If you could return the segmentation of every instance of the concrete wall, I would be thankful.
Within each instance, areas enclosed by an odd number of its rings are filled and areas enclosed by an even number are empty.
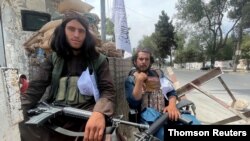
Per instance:
[[[21,10],[25,9],[26,10],[33,10],[43,12],[50,12],[54,13],[56,11],[57,5],[61,0],[52,0],[54,1],[48,0],[5,0],[1,5],[1,21],[3,33],[2,35],[3,37],[2,39],[0,35],[0,41],[3,40],[0,45],[3,44],[3,46],[0,50],[0,52],[5,52],[5,56],[6,62],[5,67],[14,68],[18,68],[20,73],[23,73],[27,75],[29,69],[28,61],[28,57],[22,45],[25,41],[27,41],[34,32],[25,31],[24,32],[22,28],[21,15]]]
[[[174,68],[183,68],[187,69],[198,70],[202,67],[202,63],[200,62],[193,62],[189,63],[179,64],[174,64]],[[232,60],[228,60],[226,61],[215,61],[215,67],[221,67],[223,69],[232,69],[233,65],[233,61]],[[241,69],[244,70],[248,67],[246,66],[247,64],[245,59],[240,59],[239,62],[238,66],[237,64],[237,69]],[[205,66],[210,66],[211,62],[207,61],[205,64]]]
[[[0,108],[1,106],[0,113],[1,117],[0,124],[1,125],[0,132],[0,137],[1,141],[20,141],[19,129],[18,128],[18,123],[23,120],[20,101],[20,94],[18,82],[18,71],[17,69],[7,68],[0,68]]]
[[[45,5],[45,1],[43,0],[7,0],[2,2],[1,8],[1,12],[3,32],[3,39],[5,52],[6,62],[6,66],[10,68],[18,68],[21,74],[22,73],[28,72],[28,63],[27,59],[28,59],[24,49],[23,49],[22,45],[30,36],[33,32],[27,32],[22,30],[21,14],[21,10],[23,9],[40,11],[45,12],[46,10]]]

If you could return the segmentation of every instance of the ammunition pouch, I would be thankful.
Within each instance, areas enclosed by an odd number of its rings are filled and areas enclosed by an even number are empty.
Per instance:
[[[80,104],[93,100],[94,98],[93,96],[89,96],[80,94],[77,84],[79,77],[75,76],[70,76],[68,77],[62,77],[59,82],[59,86],[57,95],[56,96],[55,102],[70,105]]]

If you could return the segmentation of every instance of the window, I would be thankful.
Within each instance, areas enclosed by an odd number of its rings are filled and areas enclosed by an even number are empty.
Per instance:
[[[21,10],[21,17],[22,23],[22,27],[24,31],[35,31],[39,30],[42,26],[51,20],[51,15],[47,13],[40,12],[34,11],[25,10]]]

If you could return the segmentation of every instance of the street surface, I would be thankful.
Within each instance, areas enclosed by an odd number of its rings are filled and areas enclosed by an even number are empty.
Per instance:
[[[235,115],[235,114],[228,110],[224,107],[213,100],[204,94],[195,90],[192,91],[186,94],[187,97],[194,102],[196,106],[197,118],[203,122],[204,124],[208,124],[228,118]],[[249,104],[248,105],[248,106],[244,111],[250,110],[250,105],[249,107],[250,99],[250,73],[238,72],[226,72],[220,76],[222,77],[222,78],[226,84],[233,94],[236,99],[236,101],[242,101],[242,100]],[[204,90],[210,94],[211,94],[217,98],[218,98],[229,105],[232,101],[232,100],[223,86],[217,78],[214,78],[201,86],[202,90]],[[206,73],[208,71],[192,70],[179,70],[175,69],[173,70],[176,75],[177,79],[180,83],[181,87],[182,86],[189,82]],[[250,122],[247,122],[243,120],[241,120],[234,122],[228,124],[250,124]]]

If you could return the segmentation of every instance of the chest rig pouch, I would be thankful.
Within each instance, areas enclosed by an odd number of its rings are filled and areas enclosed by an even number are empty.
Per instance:
[[[142,96],[142,103],[141,110],[143,110],[145,108],[150,107],[155,109],[160,112],[162,111],[165,106],[165,98],[163,94],[162,94],[160,81],[159,77],[155,76],[148,76],[147,81],[146,79],[145,85],[144,92]]]
[[[77,82],[79,78],[78,76],[69,76],[67,77],[62,77],[59,82],[59,86],[55,101],[58,103],[65,104],[69,105],[82,104],[90,100],[93,100],[94,98],[93,96],[89,96],[80,94],[77,84]]]
[[[82,95],[81,95],[77,86],[77,82],[79,78],[78,76],[62,77],[61,76],[61,75],[65,61],[62,57],[57,56],[56,52],[53,52],[51,58],[53,66],[54,66],[52,74],[52,78],[51,89],[50,94],[47,99],[48,102],[55,102],[61,104],[73,105],[76,104],[89,105],[89,103],[94,103],[95,101],[94,96]],[[96,71],[100,66],[107,58],[104,54],[100,54],[98,58],[94,60],[90,63],[93,63],[93,71]]]

